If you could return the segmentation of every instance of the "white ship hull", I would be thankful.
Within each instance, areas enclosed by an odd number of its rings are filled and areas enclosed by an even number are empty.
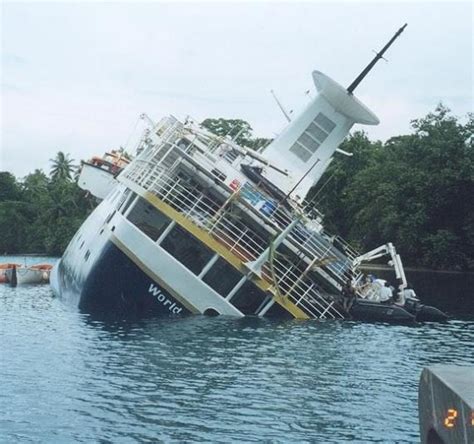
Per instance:
[[[119,212],[114,211],[114,201],[105,200],[91,215],[77,233],[51,274],[51,285],[54,292],[74,305],[88,312],[116,315],[178,315],[206,313],[210,311],[230,316],[243,316],[243,314],[202,282],[196,280],[196,276],[158,246],[132,224]]]

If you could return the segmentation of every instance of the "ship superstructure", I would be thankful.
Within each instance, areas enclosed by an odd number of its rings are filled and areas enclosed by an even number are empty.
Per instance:
[[[116,176],[129,164],[129,159],[119,152],[113,151],[107,152],[101,157],[94,157],[90,160],[81,162],[80,172],[77,182],[79,187],[89,192],[98,199],[102,200],[107,196],[111,189],[117,185]]]
[[[189,118],[182,122],[170,115],[146,129],[137,149],[138,154],[116,179],[118,183],[87,220],[75,236],[53,272],[51,279],[54,291],[86,310],[124,313],[173,314],[196,313],[230,315],[285,316],[303,319],[339,319],[348,316],[338,298],[348,280],[355,286],[364,278],[359,268],[361,256],[342,239],[326,232],[322,224],[322,216],[314,209],[309,213],[305,211],[302,197],[319,179],[329,164],[338,146],[354,123],[378,124],[377,117],[347,90],[322,73],[314,71],[313,78],[319,94],[297,118],[263,151],[258,153],[238,144],[230,138],[215,135]],[[400,292],[407,285],[404,276],[400,281]]]

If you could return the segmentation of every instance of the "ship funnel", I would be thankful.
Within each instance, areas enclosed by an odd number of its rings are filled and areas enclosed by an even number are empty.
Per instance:
[[[264,175],[285,193],[291,193],[292,198],[304,198],[309,189],[317,182],[329,164],[336,149],[349,132],[354,122],[369,125],[378,125],[379,119],[365,105],[343,87],[322,72],[314,71],[313,78],[318,94],[300,115],[295,118],[280,135],[263,151],[262,155],[283,170],[287,169],[290,174],[285,177],[275,171],[267,170]]]
[[[353,91],[367,75],[373,67],[395,40],[403,31],[407,25],[405,23],[347,89],[320,71],[313,71],[313,78],[318,94],[300,115],[290,123],[282,133],[263,151],[262,155],[280,169],[289,171],[288,176],[283,176],[275,170],[266,169],[264,176],[289,196],[297,200],[303,200],[310,188],[316,184],[332,160],[334,153],[355,123],[367,125],[377,125],[379,121],[375,114],[353,95]]]

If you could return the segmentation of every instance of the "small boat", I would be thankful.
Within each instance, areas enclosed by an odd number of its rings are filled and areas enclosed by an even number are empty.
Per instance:
[[[0,264],[0,283],[4,283],[8,282],[7,273],[6,275],[7,270],[11,269],[14,267],[18,267],[22,266],[20,264],[8,263],[3,263],[5,264]]]
[[[434,322],[445,321],[449,318],[444,312],[432,306],[421,304],[413,289],[407,281],[401,258],[397,253],[393,244],[389,243],[356,258],[355,261],[358,265],[387,255],[391,256],[388,264],[394,268],[398,289],[390,285],[388,281],[376,278],[372,275],[365,276],[350,284],[355,294],[354,304],[349,311],[353,318],[367,320],[396,321],[412,319],[417,322]]]
[[[415,316],[415,320],[419,322],[440,322],[448,320],[449,316],[437,308],[432,306],[422,304],[417,300],[411,299],[407,299],[403,307],[407,311]]]
[[[28,284],[37,284],[48,283],[52,265],[48,264],[39,264],[32,266],[28,267],[20,266],[14,266],[6,270],[6,274],[7,280],[12,286]]]
[[[364,321],[375,321],[395,323],[410,323],[416,321],[416,316],[402,307],[395,304],[386,304],[378,302],[374,302],[361,299],[356,299],[353,304],[349,312],[353,319]]]
[[[393,302],[393,300],[382,302],[376,299],[369,299],[362,297],[358,294],[349,310],[349,313],[353,319],[367,321],[398,322],[440,322],[445,321],[449,318],[445,313],[435,307],[423,304],[421,304],[416,296],[404,298],[402,303],[398,302]],[[407,289],[407,294],[415,294],[413,290]],[[377,281],[374,286],[377,287]]]

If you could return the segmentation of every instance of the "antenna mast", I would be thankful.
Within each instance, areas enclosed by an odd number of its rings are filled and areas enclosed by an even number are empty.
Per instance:
[[[291,119],[281,103],[280,102],[277,97],[273,90],[274,89],[270,90],[271,93],[280,109],[284,115],[288,122],[291,122]]]
[[[387,44],[383,48],[374,58],[367,66],[351,84],[347,89],[348,93],[352,94],[355,89],[360,83],[367,75],[380,58],[383,58],[383,55],[386,51],[404,30],[407,25],[408,24],[404,24],[395,34]]]

